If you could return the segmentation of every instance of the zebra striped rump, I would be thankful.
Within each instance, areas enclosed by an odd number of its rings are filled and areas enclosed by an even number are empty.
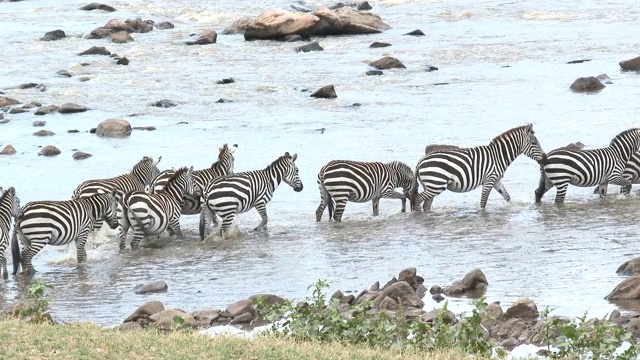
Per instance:
[[[5,279],[7,279],[8,275],[6,263],[6,258],[5,254],[6,250],[9,245],[9,235],[11,228],[12,219],[18,215],[20,206],[20,201],[16,194],[14,187],[10,187],[4,191],[1,187],[0,190],[0,276]]]

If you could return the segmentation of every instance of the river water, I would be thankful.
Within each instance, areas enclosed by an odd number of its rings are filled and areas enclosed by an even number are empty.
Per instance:
[[[139,252],[118,254],[116,239],[103,233],[88,244],[88,263],[76,269],[74,247],[46,247],[35,257],[36,277],[52,284],[52,312],[63,321],[89,320],[105,325],[117,324],[140,304],[153,298],[186,310],[223,306],[255,293],[266,292],[297,298],[307,295],[306,287],[318,279],[328,279],[333,289],[359,291],[379,279],[383,283],[407,266],[416,266],[428,285],[447,285],[479,266],[489,279],[488,300],[509,304],[519,296],[529,296],[542,308],[550,306],[563,315],[603,315],[616,308],[602,298],[622,279],[615,274],[616,267],[638,253],[637,196],[599,200],[590,189],[571,187],[564,207],[552,205],[554,190],[548,193],[540,207],[532,203],[538,180],[538,166],[529,158],[519,157],[507,171],[503,182],[513,198],[509,205],[495,192],[490,195],[487,211],[479,211],[480,190],[464,194],[446,192],[435,199],[431,215],[401,214],[399,200],[382,200],[378,219],[371,216],[371,204],[348,204],[341,225],[313,220],[319,200],[316,179],[318,169],[329,160],[402,161],[414,166],[428,143],[480,146],[510,128],[531,122],[545,151],[580,140],[589,147],[605,147],[614,135],[637,124],[640,75],[620,72],[618,61],[638,56],[636,37],[640,14],[634,1],[543,1],[539,2],[387,0],[371,2],[376,13],[393,28],[381,34],[319,38],[323,52],[297,53],[292,49],[301,43],[245,42],[242,35],[218,35],[218,44],[192,47],[182,45],[189,35],[205,29],[221,30],[240,16],[256,16],[264,10],[289,7],[287,1],[111,1],[117,13],[77,11],[84,2],[35,0],[0,4],[1,61],[0,88],[27,82],[44,83],[48,89],[3,90],[24,103],[37,101],[45,105],[72,102],[88,106],[89,112],[67,115],[3,114],[11,122],[0,126],[0,145],[13,144],[19,154],[0,158],[0,187],[15,186],[22,201],[68,198],[81,180],[125,174],[143,155],[162,156],[161,168],[190,165],[208,168],[223,143],[237,143],[236,172],[261,168],[285,152],[298,152],[298,165],[305,188],[300,194],[282,184],[269,205],[269,231],[255,235],[249,231],[260,222],[256,211],[240,215],[234,237],[197,242],[197,216],[181,219],[187,239],[147,241]],[[120,44],[81,38],[113,18],[137,18],[174,22],[175,29],[133,35],[135,42]],[[134,132],[128,139],[102,139],[86,132],[102,119],[124,117],[134,126],[156,126],[156,132]],[[578,77],[607,73],[614,83],[595,95],[574,94],[567,88]],[[364,76],[368,62],[387,55],[399,58],[408,69],[385,71],[384,76]],[[116,66],[110,57],[74,55],[94,45],[103,46],[131,60],[130,66]],[[170,284],[168,293],[142,296],[133,294],[135,284],[161,279]],[[0,305],[14,301],[27,281],[12,277],[0,287]],[[334,83],[339,98],[331,100],[312,99],[307,91]],[[45,120],[54,137],[34,137],[33,120]],[[53,42],[38,41],[45,32],[62,28],[69,38]],[[38,157],[39,146],[57,145],[63,153],[55,158]],[[149,107],[149,102],[170,98],[179,105],[168,109]],[[470,299],[451,299],[453,310],[469,310]],[[86,161],[73,161],[72,148],[94,154]],[[369,49],[372,41],[391,42],[391,48]],[[414,37],[401,35],[421,28],[428,36]],[[218,85],[215,81],[228,77],[236,79],[234,84]],[[73,78],[56,77],[58,70],[69,70]],[[313,1],[309,6],[332,5],[330,1]],[[425,310],[440,306],[427,298]],[[592,59],[580,64],[565,64],[575,59]],[[219,98],[232,99],[233,103],[215,103]],[[437,66],[439,71],[426,72],[427,65]]]

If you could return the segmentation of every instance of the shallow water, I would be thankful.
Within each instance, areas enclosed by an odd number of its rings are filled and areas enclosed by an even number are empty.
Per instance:
[[[298,165],[305,188],[300,194],[283,184],[269,205],[269,231],[257,235],[249,231],[260,222],[256,211],[240,215],[235,237],[197,242],[197,217],[182,218],[187,240],[150,242],[141,251],[118,254],[116,240],[102,235],[89,243],[89,262],[76,270],[74,249],[47,246],[34,260],[38,278],[54,285],[52,312],[64,321],[91,320],[108,326],[119,322],[142,302],[153,298],[187,310],[222,306],[260,291],[298,298],[306,295],[306,287],[321,277],[329,280],[333,289],[359,291],[377,280],[384,282],[408,266],[416,266],[428,285],[450,283],[479,266],[489,279],[488,300],[508,304],[519,296],[531,296],[541,307],[550,306],[563,315],[603,315],[616,307],[602,299],[620,281],[615,268],[638,253],[636,209],[640,203],[638,197],[598,199],[586,188],[570,188],[564,207],[552,205],[554,191],[547,193],[542,206],[533,206],[533,193],[538,181],[538,167],[530,158],[517,158],[502,180],[512,197],[510,205],[492,192],[486,212],[479,211],[480,189],[466,194],[445,193],[435,198],[432,215],[401,214],[399,201],[382,200],[379,219],[371,217],[371,204],[348,204],[342,224],[313,221],[319,197],[315,181],[319,168],[332,158],[377,161],[400,160],[414,166],[428,143],[480,146],[510,128],[531,122],[546,151],[578,140],[590,147],[606,146],[613,135],[637,124],[638,74],[619,72],[618,61],[637,56],[637,42],[630,35],[640,19],[635,3],[607,1],[481,2],[402,0],[371,2],[375,12],[394,28],[382,34],[318,38],[323,52],[297,53],[292,49],[300,43],[244,42],[242,35],[219,35],[216,45],[189,47],[182,44],[191,34],[211,27],[219,32],[240,15],[254,16],[267,9],[288,7],[287,2],[141,1],[114,1],[115,13],[77,11],[84,2],[69,0],[50,2],[37,0],[0,4],[3,59],[0,69],[0,88],[27,82],[45,83],[47,92],[34,89],[4,91],[25,103],[37,100],[45,105],[73,102],[89,106],[90,112],[68,115],[3,114],[11,122],[0,126],[0,145],[13,144],[19,154],[1,158],[0,186],[16,185],[21,201],[69,198],[75,186],[85,179],[115,176],[128,171],[143,155],[162,156],[161,168],[188,165],[209,167],[222,143],[237,143],[236,172],[262,168],[286,151],[299,153]],[[135,42],[115,45],[106,40],[86,40],[81,37],[111,19],[138,17],[175,23],[176,29],[133,35]],[[68,134],[67,129],[90,130],[103,118],[124,117],[134,126],[157,126],[156,132],[135,132],[128,139],[102,139],[88,133]],[[607,73],[614,83],[596,95],[574,94],[567,89],[576,77]],[[364,76],[368,62],[387,55],[399,58],[408,69],[385,71],[384,76]],[[74,55],[96,44],[131,59],[130,66],[117,66],[107,57]],[[132,294],[134,285],[159,278],[169,282],[168,293],[144,296]],[[0,304],[14,300],[25,280],[12,278],[0,287]],[[332,100],[312,99],[303,89],[313,90],[334,83],[339,98]],[[33,137],[32,121],[43,120],[56,135],[48,138]],[[63,28],[69,38],[53,42],[38,41],[45,31]],[[63,154],[54,158],[37,157],[38,147],[50,144],[59,147]],[[168,109],[149,108],[148,103],[167,98],[180,104]],[[70,157],[74,148],[94,154],[89,160],[75,161]],[[453,299],[453,310],[469,309],[469,299]],[[372,41],[387,41],[394,45],[380,50],[367,48]],[[420,27],[426,37],[401,36]],[[70,70],[72,78],[55,77],[56,70]],[[233,77],[235,84],[216,85],[217,79]],[[574,59],[593,59],[581,64],[565,64]],[[334,2],[313,1],[310,6],[329,5]],[[235,103],[217,104],[219,98],[232,99]],[[426,310],[438,305],[427,299]],[[440,68],[427,73],[427,64]]]

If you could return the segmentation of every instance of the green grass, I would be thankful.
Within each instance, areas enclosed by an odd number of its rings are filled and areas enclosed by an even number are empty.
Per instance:
[[[319,359],[334,360],[384,359],[423,360],[488,360],[487,358],[468,356],[456,351],[439,351],[435,353],[405,353],[384,349],[373,349],[336,343],[324,344],[309,342],[298,343],[293,341],[259,336],[249,339],[226,336],[212,338],[192,332],[183,332],[161,333],[154,331],[129,331],[111,330],[88,323],[61,325],[34,324],[12,320],[0,321],[0,359],[173,359],[180,360],[191,359],[294,360]]]

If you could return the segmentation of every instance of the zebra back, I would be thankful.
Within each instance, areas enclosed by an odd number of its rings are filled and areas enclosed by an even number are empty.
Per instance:
[[[145,155],[132,169],[128,174],[124,174],[111,178],[87,180],[82,183],[74,190],[72,199],[84,198],[99,193],[108,193],[113,188],[125,192],[140,190],[141,192],[159,173],[158,165],[162,158],[158,157],[158,161],[154,162],[153,158]]]
[[[392,176],[392,180],[394,184],[394,188],[403,188],[406,195],[411,189],[415,178],[413,169],[408,165],[400,161],[393,161],[384,165],[388,167],[390,173]]]
[[[498,150],[494,157],[502,164],[504,171],[512,161],[521,153],[537,162],[541,162],[544,153],[535,134],[531,124],[521,126],[510,129],[495,137],[491,141],[489,146],[492,146]]]

